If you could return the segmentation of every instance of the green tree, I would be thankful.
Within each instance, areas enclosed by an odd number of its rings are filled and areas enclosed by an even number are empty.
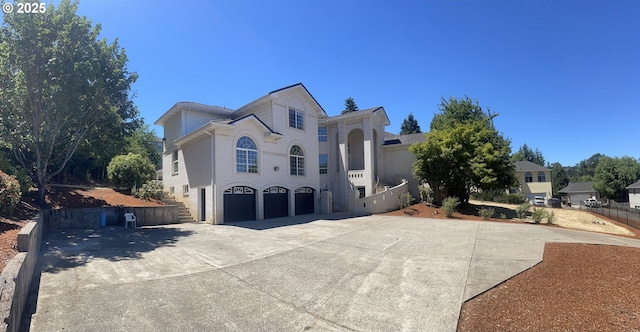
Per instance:
[[[154,130],[150,130],[148,125],[143,125],[131,133],[131,135],[126,138],[128,152],[143,155],[154,165],[160,166],[162,157],[156,146],[158,138]]]
[[[359,110],[357,105],[352,97],[348,97],[345,101],[345,109],[340,113],[343,114],[344,114],[357,111]]]
[[[596,153],[590,157],[581,161],[572,168],[568,169],[568,175],[571,182],[589,182],[594,181],[595,170],[601,158],[606,157],[604,154]]]
[[[127,57],[116,41],[110,44],[105,40],[98,40],[100,25],[93,26],[89,20],[76,14],[78,3],[64,0],[55,8],[51,4],[44,14],[22,15],[5,15],[0,32],[0,127],[3,137],[11,147],[17,161],[33,179],[39,190],[39,203],[44,204],[46,185],[53,177],[62,171],[80,144],[86,141],[88,133],[103,119],[111,117],[122,121],[120,114],[137,112],[130,99],[130,87],[138,76],[126,70]]]
[[[635,158],[624,156],[620,158],[616,157],[614,158],[605,156],[600,158],[598,164],[595,169],[594,180],[594,188],[601,195],[610,199],[616,199],[621,197],[626,187],[636,182],[640,177],[640,163]]]
[[[443,129],[449,129],[460,123],[468,123],[481,120],[487,120],[487,124],[493,127],[493,119],[499,114],[493,114],[490,110],[484,111],[477,101],[474,101],[468,97],[466,95],[464,99],[458,99],[451,96],[448,101],[441,96],[441,102],[438,107],[440,113],[435,114],[430,125],[430,130]]]
[[[547,166],[551,169],[551,176],[552,188],[553,194],[557,194],[559,190],[563,189],[565,187],[570,183],[569,178],[565,169],[560,163],[556,162]]]
[[[139,154],[129,153],[130,154],[117,156],[112,159],[107,168],[108,179],[115,185],[121,187],[132,188],[134,187],[139,188],[146,182],[153,179],[155,176],[155,166],[145,157]]]
[[[513,162],[520,161],[528,161],[537,164],[541,166],[545,166],[545,160],[541,152],[536,148],[534,152],[526,143],[520,147],[518,151],[513,154],[511,158]]]
[[[421,133],[421,130],[417,120],[414,117],[412,113],[410,113],[406,119],[405,119],[401,125],[400,135],[419,133]]]
[[[517,184],[513,163],[510,160],[511,151],[510,141],[495,130],[492,119],[497,115],[476,113],[479,107],[476,103],[469,103],[467,98],[461,101],[467,105],[466,112],[458,105],[462,104],[457,100],[450,99],[442,109],[442,113],[435,116],[431,126],[432,130],[427,134],[427,139],[423,142],[413,144],[409,149],[417,158],[413,170],[416,177],[426,181],[435,191],[435,198],[440,201],[445,197],[458,197],[462,203],[467,203],[472,189],[481,189],[485,190],[509,188]]]

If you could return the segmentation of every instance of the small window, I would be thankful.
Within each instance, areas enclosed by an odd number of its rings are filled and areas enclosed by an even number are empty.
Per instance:
[[[183,185],[183,196],[188,196],[189,194],[189,185]]]
[[[289,111],[289,125],[290,127],[299,129],[304,130],[304,113],[300,111],[290,108]]]
[[[172,173],[173,175],[177,175],[178,173],[178,151],[176,150],[177,151],[173,151],[172,158]]]
[[[290,175],[305,176],[304,163],[304,154],[302,150],[299,146],[295,145],[290,150]]]
[[[533,182],[533,178],[531,173],[530,172],[526,172],[525,175],[525,182],[528,183]]]
[[[546,180],[545,173],[541,171],[538,174],[538,182],[546,182]]]
[[[318,127],[318,138],[319,142],[326,142],[327,140],[327,127],[323,126],[319,126],[321,127]]]
[[[174,186],[170,186],[169,188],[169,192],[171,195],[175,194],[175,188]]]
[[[328,172],[328,154],[320,154],[319,157],[319,174],[327,174]]]
[[[244,173],[258,173],[257,147],[254,141],[250,138],[246,136],[242,136],[238,141],[236,145],[236,164],[237,172]]]

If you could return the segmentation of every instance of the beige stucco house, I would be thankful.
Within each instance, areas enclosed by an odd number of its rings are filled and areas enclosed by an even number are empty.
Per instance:
[[[179,201],[183,202],[196,220],[217,224],[232,221],[256,220],[313,213],[349,210],[353,196],[367,197],[376,194],[381,184],[396,185],[403,179],[413,179],[410,166],[416,158],[406,148],[418,138],[399,136],[386,140],[384,128],[390,124],[384,107],[377,107],[330,117],[302,83],[297,83],[271,92],[235,110],[190,102],[177,102],[154,123],[163,127],[163,181],[165,189]],[[389,201],[394,198],[383,197],[361,202],[362,207]]]
[[[540,196],[545,198],[545,204],[552,196],[551,170],[547,168],[528,161],[518,161],[514,163],[515,167],[516,176],[520,184],[519,190],[529,201],[533,201],[535,196]]]

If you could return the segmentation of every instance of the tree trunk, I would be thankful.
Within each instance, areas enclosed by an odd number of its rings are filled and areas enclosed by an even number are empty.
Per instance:
[[[41,207],[45,207],[46,205],[45,197],[46,193],[46,185],[42,184],[38,186],[38,195],[37,204]]]

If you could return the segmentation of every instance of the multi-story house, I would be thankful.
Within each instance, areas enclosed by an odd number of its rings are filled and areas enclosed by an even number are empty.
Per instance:
[[[189,102],[178,102],[154,123],[164,128],[163,179],[165,189],[186,205],[195,219],[215,224],[232,221],[255,220],[322,212],[321,206],[330,206],[329,211],[348,211],[350,198],[356,189],[362,197],[373,194],[380,183],[397,184],[402,179],[412,179],[409,164],[416,160],[407,149],[393,149],[404,142],[397,137],[386,142],[384,128],[390,124],[384,108],[378,107],[330,117],[302,83],[273,91],[235,110]],[[385,153],[403,163],[396,168],[393,162],[385,159]]]

